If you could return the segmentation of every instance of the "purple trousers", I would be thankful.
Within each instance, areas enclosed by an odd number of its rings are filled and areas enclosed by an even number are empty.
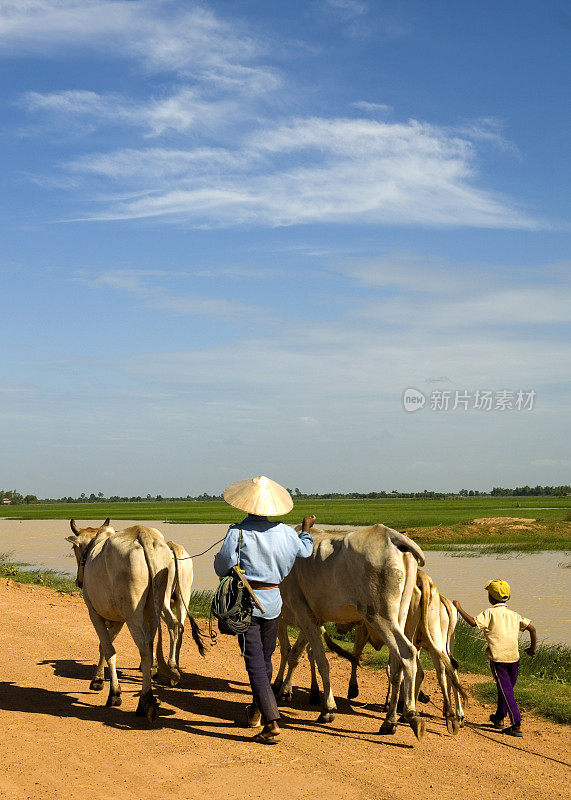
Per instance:
[[[490,661],[491,671],[497,686],[498,696],[497,710],[494,716],[499,720],[503,719],[508,713],[513,726],[521,722],[521,714],[517,705],[514,694],[514,687],[517,680],[519,669],[519,661],[511,663],[506,663]]]
[[[275,650],[280,617],[269,620],[259,617],[252,617],[252,621],[246,633],[239,635],[238,640],[243,653],[253,695],[253,701],[261,713],[264,723],[268,723],[280,718],[276,700],[271,686],[272,670],[272,656]]]

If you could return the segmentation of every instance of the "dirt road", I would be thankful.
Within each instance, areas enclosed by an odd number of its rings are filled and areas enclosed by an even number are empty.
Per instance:
[[[88,691],[98,643],[81,598],[62,596],[41,587],[23,586],[2,580],[0,584],[0,797],[12,800],[48,798],[55,800],[181,800],[204,797],[232,800],[319,798],[354,800],[404,800],[413,797],[455,800],[460,797],[544,799],[568,797],[569,768],[570,730],[529,716],[524,719],[525,739],[513,740],[491,731],[486,723],[490,710],[473,700],[468,711],[469,726],[456,737],[449,736],[435,706],[430,704],[426,738],[419,744],[408,727],[399,726],[395,737],[378,736],[386,677],[380,673],[362,670],[358,703],[344,700],[349,665],[330,655],[333,685],[339,698],[339,714],[328,726],[316,724],[317,710],[305,708],[306,690],[298,690],[291,707],[284,708],[282,742],[273,748],[251,742],[252,732],[241,727],[243,708],[249,698],[245,671],[234,639],[225,637],[201,660],[188,636],[182,651],[183,685],[174,689],[156,688],[161,701],[160,727],[150,730],[134,714],[140,682],[138,654],[127,632],[122,632],[116,643],[123,690],[123,707],[105,709],[106,694]],[[304,664],[298,682],[304,686],[309,672]],[[431,697],[439,700],[429,672]]]

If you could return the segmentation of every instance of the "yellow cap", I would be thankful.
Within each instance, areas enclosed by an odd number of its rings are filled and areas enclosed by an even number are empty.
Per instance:
[[[484,587],[493,598],[501,602],[505,602],[509,599],[511,592],[510,586],[506,581],[499,579],[494,579],[486,583]]]

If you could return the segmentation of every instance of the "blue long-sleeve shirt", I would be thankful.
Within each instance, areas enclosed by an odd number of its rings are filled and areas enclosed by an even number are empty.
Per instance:
[[[221,548],[214,560],[214,568],[217,575],[222,577],[238,564],[238,544],[240,528],[242,533],[240,561],[247,580],[275,584],[279,584],[291,570],[297,557],[310,557],[313,549],[313,541],[310,532],[302,532],[298,535],[291,527],[281,522],[271,522],[265,517],[250,515],[242,522],[230,526]],[[269,619],[277,618],[281,611],[282,603],[279,587],[269,589],[255,590],[266,613],[262,613],[254,606],[253,615]]]

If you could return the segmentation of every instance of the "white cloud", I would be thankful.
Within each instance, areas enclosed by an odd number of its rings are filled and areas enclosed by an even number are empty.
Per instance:
[[[213,297],[190,293],[185,293],[175,288],[169,288],[169,282],[173,279],[190,281],[191,273],[182,273],[163,270],[125,269],[113,269],[94,275],[84,272],[78,273],[76,277],[93,288],[114,290],[132,294],[150,308],[174,312],[178,314],[230,319],[238,318],[252,320],[266,315],[265,309],[222,297]]]
[[[468,138],[450,134],[447,130],[412,120],[406,123],[390,123],[371,120],[307,118],[278,125],[266,123],[236,142],[234,148],[199,148],[185,152],[154,148],[151,152],[133,149],[82,157],[69,163],[66,169],[104,179],[118,176],[124,179],[123,197],[107,199],[105,209],[92,215],[93,219],[169,218],[196,226],[259,225],[288,225],[317,222],[459,226],[535,229],[542,226],[509,200],[475,186],[476,171],[473,144]]]
[[[273,71],[255,64],[262,51],[259,43],[247,31],[236,23],[227,23],[199,3],[176,4],[159,0],[24,0],[4,0],[0,7],[0,48],[5,55],[50,55],[61,59],[63,47],[67,56],[74,52],[84,54],[86,48],[105,54],[110,52],[121,58],[135,58],[151,71],[172,71],[209,81],[214,85],[227,89],[247,86],[252,92],[266,92],[269,85],[275,87],[278,79]]]
[[[184,133],[194,128],[206,129],[223,124],[231,119],[235,123],[239,115],[239,106],[235,101],[226,99],[206,100],[198,90],[186,87],[177,90],[169,95],[137,102],[120,95],[104,95],[84,90],[67,91],[44,94],[30,91],[21,98],[21,104],[27,111],[48,115],[53,125],[62,128],[76,123],[93,128],[102,125],[118,127],[134,127],[142,129],[146,136],[155,137],[171,132]]]
[[[351,102],[351,106],[365,112],[370,113],[380,113],[387,114],[391,112],[392,108],[390,105],[371,102],[362,100],[360,101]]]
[[[496,265],[464,265],[462,269],[436,259],[424,258],[412,253],[396,253],[380,259],[359,261],[339,266],[341,272],[374,289],[384,290],[384,296],[365,303],[358,313],[366,317],[376,317],[380,315],[386,324],[429,329],[433,331],[454,328],[474,328],[542,325],[552,326],[571,322],[571,273],[561,264],[548,265],[535,270],[500,267]]]

